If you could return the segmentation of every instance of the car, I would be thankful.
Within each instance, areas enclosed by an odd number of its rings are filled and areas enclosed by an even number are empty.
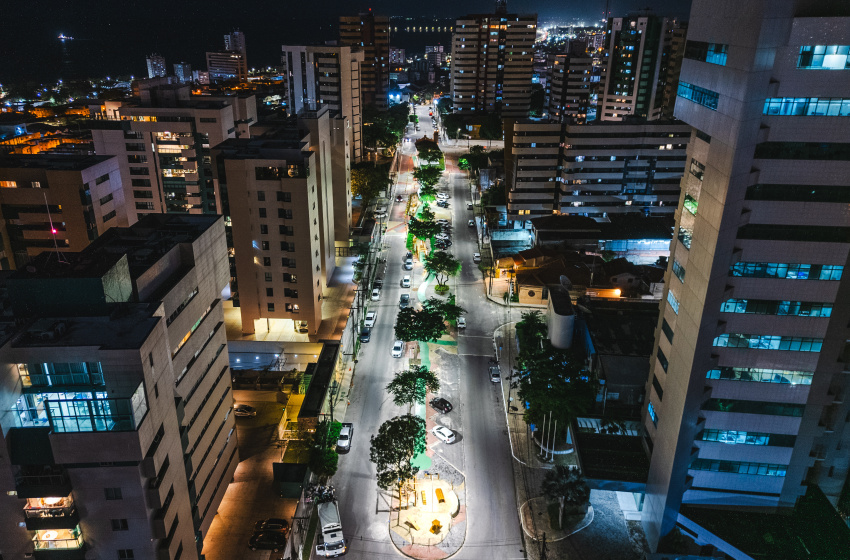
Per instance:
[[[478,252],[474,253],[473,254],[473,262],[476,263],[480,263],[481,261],[481,257],[480,253],[476,253]]]
[[[449,206],[448,202],[441,200],[437,202],[436,201],[436,206],[443,208],[448,208]]]
[[[473,204],[471,203],[467,203],[467,209],[469,210],[473,210]]]
[[[403,197],[401,195],[397,195],[395,200],[397,201],[395,202],[401,202],[403,201]],[[406,138],[405,140],[407,140]]]
[[[383,287],[383,280],[382,278],[378,278],[373,281],[373,289],[377,288],[379,289]]]
[[[383,204],[376,207],[376,212],[380,213],[381,212],[387,212],[388,208],[386,205]]]
[[[342,452],[346,452],[350,450],[353,433],[353,423],[343,423],[340,432],[337,442],[336,446],[338,451]]]
[[[400,309],[404,309],[410,306],[410,294],[406,293],[404,293],[400,295],[399,303],[399,307]]]
[[[275,518],[270,518],[262,521],[257,521],[254,528],[254,533],[269,532],[274,532],[288,534],[289,530],[289,523],[285,519]]]
[[[400,358],[403,356],[405,344],[404,341],[396,340],[392,348],[392,358]]]
[[[367,343],[370,341],[371,335],[371,328],[366,327],[362,327],[360,332],[359,339],[362,343]]]
[[[412,259],[413,255],[412,252],[407,251],[402,260],[403,262],[409,259]]]
[[[440,192],[436,194],[436,199],[439,200],[447,200],[450,198],[448,194]]]
[[[453,431],[450,429],[440,425],[438,425],[431,429],[433,435],[437,437],[440,440],[447,444],[450,444],[456,441],[456,437]]]
[[[285,548],[287,539],[285,534],[279,532],[266,531],[262,532],[256,533],[249,539],[249,549],[254,550],[260,549],[271,550],[277,552]]]
[[[235,404],[233,407],[234,414],[238,417],[254,417],[258,414],[255,408],[246,404]]]
[[[374,218],[378,218],[379,219],[387,217],[388,213],[385,211],[374,212]]]
[[[439,240],[434,242],[437,249],[445,250],[452,246],[452,242],[448,240]]]
[[[457,328],[460,329],[465,329],[466,327],[466,322],[465,317],[462,316],[457,318]]]
[[[474,219],[469,219],[468,222],[468,227],[474,227],[476,226],[475,221]]]
[[[404,275],[401,282],[401,287],[406,288],[410,288],[411,286],[411,277],[408,275]]]
[[[439,219],[435,221],[435,223],[442,224],[448,224],[449,222],[449,220],[444,218],[445,219]]]
[[[374,301],[378,301],[380,298],[380,289],[375,287],[372,291],[371,296],[371,300]]]
[[[364,326],[368,328],[374,327],[376,319],[376,311],[371,311],[366,314],[364,322]]]
[[[412,270],[413,268],[413,258],[409,258],[405,260],[404,265],[404,269],[407,270]]]
[[[453,407],[452,407],[451,403],[444,398],[440,397],[434,397],[430,402],[431,407],[440,412],[445,414],[451,411]]]
[[[501,381],[499,366],[490,366],[489,369],[490,380],[495,383],[497,383]]]
[[[439,233],[435,235],[435,239],[439,241],[440,240],[448,240],[450,239],[450,235],[446,233]]]
[[[308,333],[308,329],[307,322],[305,321],[296,321],[295,324],[295,331],[299,333]]]

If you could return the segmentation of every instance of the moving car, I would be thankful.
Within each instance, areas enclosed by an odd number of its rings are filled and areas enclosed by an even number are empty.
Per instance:
[[[489,369],[490,380],[495,383],[497,383],[501,381],[499,366],[490,366]]]
[[[359,338],[362,343],[367,343],[370,341],[371,335],[371,329],[367,327],[363,327],[360,332],[360,334]]]
[[[285,534],[278,532],[261,532],[259,533],[255,533],[249,540],[249,549],[254,550],[260,549],[271,550],[276,553],[285,547],[287,538]]]
[[[372,291],[371,296],[371,300],[374,301],[378,301],[380,298],[380,289],[376,288],[375,287]]]
[[[441,397],[435,397],[430,402],[431,407],[440,412],[445,414],[451,411],[453,407],[450,402],[445,399]]]
[[[403,197],[401,195],[397,195],[396,198],[396,202],[401,202],[403,201]],[[405,140],[407,140],[406,138]]]
[[[469,219],[468,222],[468,226],[471,227],[475,227],[475,220],[473,219]]]
[[[402,309],[409,307],[410,303],[410,294],[406,293],[404,293],[400,295],[399,304],[399,308]]]
[[[254,528],[254,533],[269,532],[277,532],[287,534],[289,531],[289,523],[285,519],[275,518],[270,518],[262,521],[257,521]]]
[[[364,322],[364,326],[370,328],[374,327],[376,319],[376,312],[372,311],[367,313]]]
[[[405,260],[404,265],[404,269],[407,270],[412,270],[413,268],[413,258],[409,258]]]
[[[434,436],[435,436],[440,440],[447,444],[455,442],[456,438],[454,432],[450,429],[440,425],[438,425],[431,429]]]
[[[411,286],[411,277],[408,275],[404,275],[401,282],[401,287],[406,288],[410,288]]]
[[[392,348],[392,358],[401,358],[403,354],[405,345],[403,341],[396,340]]]
[[[235,416],[240,417],[254,417],[258,414],[255,408],[246,404],[234,404],[233,408]]]
[[[476,263],[480,263],[481,261],[481,257],[480,253],[476,253],[478,252],[474,253],[473,254],[473,262]]]
[[[462,316],[457,319],[457,328],[460,329],[465,329],[466,327],[466,322],[465,317]]]
[[[342,426],[338,440],[336,445],[339,452],[346,452],[350,450],[352,437],[353,437],[353,423],[342,423]]]

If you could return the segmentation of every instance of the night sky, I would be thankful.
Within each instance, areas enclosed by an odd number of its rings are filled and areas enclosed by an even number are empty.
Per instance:
[[[376,0],[369,2],[354,2],[339,0],[299,1],[295,0],[121,0],[29,0],[4,9],[0,31],[0,83],[15,81],[51,81],[56,79],[124,73],[143,74],[144,56],[155,51],[164,55],[169,66],[182,60],[203,69],[205,51],[221,48],[223,34],[237,27],[246,33],[249,65],[260,66],[278,64],[280,44],[300,44],[332,39],[336,36],[335,17],[371,9],[377,14],[449,17],[493,11],[494,2],[478,0],[455,0],[451,2],[404,2],[396,0]],[[537,12],[541,20],[601,19],[605,6],[605,0],[582,1],[558,0],[508,0],[509,12]],[[612,16],[624,15],[633,10],[650,6],[660,15],[686,17],[690,7],[690,0],[610,0]],[[76,39],[64,46],[55,38],[62,32]]]

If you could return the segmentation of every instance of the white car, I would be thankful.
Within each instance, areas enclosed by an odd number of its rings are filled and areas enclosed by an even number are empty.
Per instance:
[[[378,301],[380,298],[380,289],[376,288],[372,290],[371,299],[373,301]]]
[[[379,219],[387,217],[387,213],[386,211],[382,211],[380,212],[376,212],[374,213],[374,217]]]
[[[439,192],[436,194],[436,198],[438,199],[447,200],[450,198],[448,194],[447,193]]]
[[[246,404],[234,404],[233,408],[235,416],[240,417],[254,417],[258,414],[255,408]]]
[[[457,319],[457,328],[460,329],[465,329],[466,327],[466,322],[465,317],[462,316]]]
[[[374,327],[376,319],[376,312],[372,311],[367,313],[364,322],[364,326],[368,328],[370,328]]]
[[[469,219],[468,222],[468,226],[470,227],[474,227],[476,226],[475,221],[474,219]]]
[[[473,254],[473,262],[476,263],[480,263],[481,261],[481,257],[480,253],[476,253],[478,252],[474,253]]]
[[[454,432],[450,429],[440,425],[437,425],[431,430],[434,436],[445,443],[449,444],[455,442],[456,438]]]
[[[396,340],[392,348],[392,358],[401,358],[403,354],[404,350],[405,342],[398,340]]]
[[[405,275],[402,280],[401,283],[401,287],[406,288],[410,288],[411,286],[411,278],[409,275]]]
[[[446,233],[439,233],[435,235],[435,239],[440,240],[440,239],[444,239],[446,240],[450,238],[450,235]]]
[[[404,269],[407,270],[412,270],[413,268],[413,258],[409,258],[405,260],[404,265]]]
[[[448,219],[439,219],[435,221],[437,222],[436,223],[441,225],[441,226],[445,224],[446,225],[450,224]]]

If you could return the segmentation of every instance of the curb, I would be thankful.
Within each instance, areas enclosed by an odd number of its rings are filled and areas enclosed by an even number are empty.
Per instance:
[[[557,542],[565,539],[582,530],[587,527],[592,523],[595,516],[595,512],[592,506],[588,504],[588,512],[582,520],[579,526],[568,533],[555,539],[545,539],[547,543]],[[526,527],[521,513],[523,508],[532,500],[537,498],[533,498],[528,500],[520,506],[520,518],[521,524],[524,534],[537,543],[541,541],[530,533]]]

